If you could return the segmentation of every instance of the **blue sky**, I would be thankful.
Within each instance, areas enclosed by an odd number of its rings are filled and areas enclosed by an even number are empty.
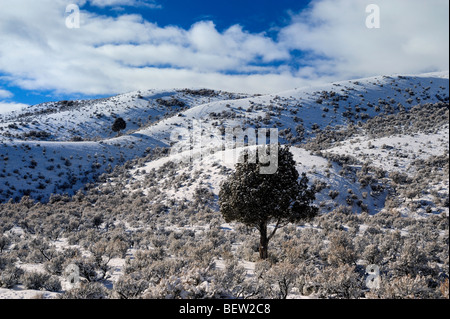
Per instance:
[[[123,11],[117,10],[113,7],[107,8],[98,8],[87,5],[92,10],[101,13],[107,13],[113,15],[118,15],[122,12],[132,12],[140,14],[149,21],[157,22],[159,26],[176,25],[187,29],[197,22],[205,20],[210,20],[214,21],[219,31],[222,31],[233,25],[238,24],[242,25],[248,31],[257,33],[262,32],[270,32],[270,28],[277,28],[288,24],[290,20],[290,13],[299,12],[309,4],[310,0],[262,0],[258,1],[252,0],[221,0],[217,1],[205,0],[194,1],[172,0],[159,0],[156,8],[142,6],[134,7],[124,7]]]
[[[205,87],[239,92],[268,93],[333,81],[384,74],[405,73],[419,73],[448,70],[448,12],[449,2],[445,0],[310,0],[259,0],[196,1],[166,0],[0,0],[0,112],[52,100],[91,98],[153,88],[162,89],[193,87]],[[367,29],[367,4],[376,3],[380,9],[380,28]],[[80,8],[80,28],[70,29],[64,24],[69,15],[65,9],[73,3]]]

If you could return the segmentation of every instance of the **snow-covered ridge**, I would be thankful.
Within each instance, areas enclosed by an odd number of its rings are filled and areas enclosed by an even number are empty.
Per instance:
[[[416,76],[394,75],[339,82],[267,95],[248,95],[202,90],[138,91],[100,100],[51,102],[0,119],[0,201],[16,200],[21,203],[3,203],[0,208],[3,230],[0,234],[2,265],[0,273],[0,298],[44,298],[82,296],[68,285],[67,265],[80,265],[84,270],[81,279],[99,296],[118,298],[165,298],[179,295],[212,298],[281,297],[274,288],[285,279],[293,280],[287,298],[377,298],[407,297],[430,298],[445,296],[445,280],[448,276],[449,108],[449,87],[448,72]],[[289,144],[299,173],[305,173],[317,192],[315,203],[321,214],[311,222],[289,225],[279,230],[271,242],[271,264],[258,262],[257,233],[240,223],[226,222],[220,214],[218,197],[222,181],[232,175],[234,163],[225,161],[223,156],[232,151],[215,148],[221,139],[211,140],[208,152],[172,152],[173,133],[191,134],[195,125],[201,125],[206,140],[213,130],[220,133],[226,128],[277,128],[281,144]],[[366,289],[364,268],[370,264],[382,265],[382,288],[374,294]],[[112,132],[111,125],[119,116],[126,120],[127,128],[120,134]],[[53,194],[76,194],[70,198]],[[255,286],[264,288],[255,295]],[[32,199],[38,199],[49,203],[36,203]],[[267,226],[274,229],[276,221]]]
[[[132,92],[105,99],[86,101],[66,101],[46,103],[0,117],[0,200],[18,199],[25,194],[45,201],[51,193],[67,193],[72,194],[101,175],[130,160],[147,156],[154,147],[171,147],[171,133],[175,130],[185,131],[197,121],[218,129],[237,126],[245,128],[255,127],[277,128],[280,133],[279,139],[283,143],[298,144],[315,134],[318,130],[362,122],[381,114],[393,114],[419,104],[448,101],[449,89],[448,71],[418,75],[379,76],[356,80],[342,81],[319,86],[292,90],[277,94],[261,95],[249,95],[207,90],[153,90]],[[117,117],[125,118],[127,127],[119,137],[110,128]]]

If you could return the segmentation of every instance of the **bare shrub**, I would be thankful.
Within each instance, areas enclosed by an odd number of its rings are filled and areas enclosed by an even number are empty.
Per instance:
[[[107,289],[100,283],[82,282],[80,288],[74,288],[70,290],[59,296],[60,299],[81,299],[85,300],[92,299],[109,299],[109,293]]]
[[[356,271],[354,266],[344,264],[336,268],[330,267],[325,268],[316,278],[319,287],[319,296],[323,298],[356,299],[361,297],[364,282],[362,276]]]

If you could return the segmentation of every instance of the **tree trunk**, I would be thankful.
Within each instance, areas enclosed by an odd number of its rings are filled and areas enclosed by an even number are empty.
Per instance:
[[[265,223],[262,225],[261,225],[259,229],[260,233],[260,244],[259,249],[260,259],[265,260],[268,258],[268,246],[269,240],[267,234],[267,224]]]

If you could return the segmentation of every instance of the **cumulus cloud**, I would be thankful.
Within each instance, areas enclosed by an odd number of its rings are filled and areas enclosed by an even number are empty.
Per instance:
[[[439,0],[378,1],[381,11],[381,29],[369,29],[365,28],[365,0],[313,0],[307,10],[293,15],[289,24],[280,28],[276,40],[263,33],[250,33],[238,24],[222,31],[218,30],[213,21],[201,21],[186,29],[174,25],[162,27],[145,20],[139,15],[126,13],[113,17],[82,10],[87,0],[17,0],[2,2],[0,13],[0,72],[4,81],[28,90],[51,90],[57,93],[79,93],[89,95],[113,94],[140,89],[160,88],[204,87],[244,92],[274,92],[321,82],[357,76],[405,72],[409,73],[448,69],[448,2]],[[81,8],[80,29],[66,28],[66,5],[76,2]],[[158,5],[153,1],[131,0],[90,0],[91,5],[102,7],[148,4]]]
[[[0,88],[0,114],[4,114],[21,109],[28,106],[29,105],[19,103],[9,102],[5,101],[13,97],[14,95],[13,93],[7,90],[3,89]]]
[[[28,106],[29,105],[18,103],[9,103],[0,101],[0,114],[5,114],[13,111],[17,111]]]
[[[61,93],[109,94],[137,89],[200,86],[219,88],[219,84],[229,88],[259,91],[260,77],[243,75],[254,75],[269,74],[267,85],[260,86],[263,91],[271,84],[274,91],[282,88],[278,81],[270,83],[270,79],[279,78],[282,74],[268,64],[272,62],[290,58],[289,52],[264,35],[247,33],[238,25],[232,26],[223,32],[219,32],[212,21],[203,21],[195,24],[187,30],[174,26],[161,27],[146,21],[139,15],[121,15],[117,17],[103,16],[81,10],[81,24],[79,29],[69,29],[65,27],[64,12],[67,1],[59,0],[42,0],[38,2],[26,0],[17,0],[17,4],[0,12],[0,25],[5,37],[5,44],[0,47],[0,69],[16,85],[30,90],[51,89]],[[22,16],[22,8],[27,6],[26,17]],[[18,29],[17,19],[22,19]],[[293,76],[288,77],[294,81]]]
[[[307,62],[317,74],[334,74],[343,77],[374,75],[396,73],[417,73],[435,70],[447,70],[449,66],[449,2],[445,0],[422,1],[418,0],[379,0],[375,1],[361,0],[354,1],[344,0],[321,0],[312,2],[309,8],[297,15],[293,16],[292,23],[280,32],[280,41],[293,50],[299,50],[311,53]],[[369,4],[376,4],[380,10],[380,29],[369,29],[366,25],[366,19],[369,14],[365,10]]]
[[[9,98],[13,96],[13,95],[10,91],[2,89],[0,89],[0,98]]]
[[[171,66],[175,68],[186,68],[203,72],[228,71],[246,73],[250,69],[257,70],[249,66],[254,61],[260,60],[267,64],[274,61],[289,59],[290,55],[287,50],[279,48],[271,39],[247,33],[239,26],[233,26],[222,33],[218,32],[213,22],[205,21],[194,24],[189,30],[174,28],[161,29],[154,25],[148,25],[146,31],[148,35],[156,34],[138,44],[106,44],[95,48],[97,53],[121,64],[135,67],[152,66]],[[268,70],[261,65],[260,71]]]
[[[159,9],[163,7],[155,1],[153,0],[89,0],[90,4],[101,8],[110,7],[132,6],[135,7],[143,7],[141,6],[157,9]]]

